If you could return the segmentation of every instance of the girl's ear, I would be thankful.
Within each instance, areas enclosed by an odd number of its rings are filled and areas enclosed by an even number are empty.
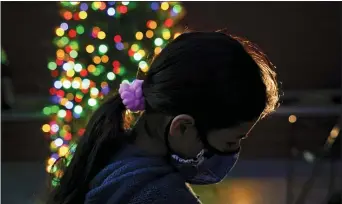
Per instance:
[[[186,131],[190,128],[192,128],[195,122],[194,118],[192,116],[184,114],[183,114],[175,117],[171,122],[170,126],[170,130],[169,134],[171,137],[174,136],[180,136],[184,135]]]

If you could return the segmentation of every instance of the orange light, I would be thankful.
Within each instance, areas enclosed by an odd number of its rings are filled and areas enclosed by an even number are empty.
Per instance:
[[[155,21],[151,20],[150,19],[147,23],[147,27],[151,29],[156,29],[157,25],[157,23]]]
[[[297,117],[295,115],[291,115],[290,117],[289,115],[289,122],[291,123],[295,123],[297,121]]]
[[[101,58],[101,60],[103,63],[107,63],[109,61],[109,57],[107,55],[103,55]]]
[[[93,59],[93,61],[96,65],[97,64],[101,63],[101,58],[99,56],[95,56]]]
[[[146,30],[146,37],[148,38],[152,38],[154,34],[152,30],[148,30],[147,32]]]

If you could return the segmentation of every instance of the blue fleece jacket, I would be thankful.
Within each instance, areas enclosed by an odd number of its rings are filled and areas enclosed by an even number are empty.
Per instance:
[[[104,168],[94,179],[91,184],[90,189],[86,196],[85,204],[183,204],[200,204],[200,202],[186,185],[184,180],[179,173],[162,158],[160,157],[155,157],[145,156],[135,148],[131,146],[128,146],[116,156],[109,165]]]

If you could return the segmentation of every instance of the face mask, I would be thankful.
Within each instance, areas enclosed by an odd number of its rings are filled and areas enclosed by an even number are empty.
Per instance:
[[[227,175],[234,166],[238,159],[239,153],[234,154],[230,155],[225,155],[211,154],[203,149],[197,156],[196,158],[192,159],[183,159],[175,154],[171,155],[171,162],[179,171],[188,183],[198,185],[205,185],[218,183],[222,181]]]

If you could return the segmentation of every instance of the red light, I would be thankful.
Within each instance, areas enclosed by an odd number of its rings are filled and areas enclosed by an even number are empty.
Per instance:
[[[49,91],[51,95],[57,94],[56,93],[57,90],[54,88],[50,88]]]
[[[90,85],[91,88],[96,86],[96,84],[93,80],[92,82],[91,80]]]
[[[82,89],[81,91],[85,94],[87,94],[89,91],[89,89]]]
[[[73,19],[76,20],[80,20],[79,13],[77,12],[73,15]]]
[[[149,20],[150,21],[147,21],[146,25],[149,29],[150,27],[151,20]]]
[[[120,67],[115,67],[114,66],[113,71],[115,74],[119,74],[120,72]]]
[[[63,64],[63,60],[61,60],[57,59],[56,62],[57,65],[60,66]]]
[[[69,53],[73,50],[72,49],[69,45],[65,47],[65,51],[68,53]]]
[[[51,73],[52,78],[53,77],[57,77],[59,75],[58,70],[53,70]]]
[[[72,139],[72,137],[71,133],[66,133],[64,137],[64,139],[68,141]]]
[[[66,20],[70,20],[72,17],[72,13],[68,11],[64,12],[63,16]]]
[[[114,38],[114,41],[117,43],[121,42],[122,39],[120,35],[116,35]]]
[[[74,101],[75,99],[75,102],[80,103],[82,100],[82,98],[75,97]]]
[[[84,68],[80,73],[81,76],[84,77],[88,75],[88,73]]]
[[[127,13],[127,7],[125,6],[120,6],[118,9],[120,13],[124,14]]]
[[[134,54],[134,51],[130,49],[129,48],[128,54],[131,58]]]
[[[58,90],[56,95],[60,97],[60,98],[64,97],[65,94],[63,90]]]
[[[83,129],[82,127],[80,130],[79,128],[78,134],[79,136],[83,136],[83,135],[85,131],[84,127]]]
[[[101,2],[100,10],[104,10],[106,8],[106,4],[103,2]]]
[[[70,29],[72,30],[69,30],[68,34],[70,38],[72,38],[76,37],[76,33],[77,34],[75,30],[74,29]]]
[[[112,66],[115,67],[120,67],[120,62],[115,60],[114,62],[113,60]]]
[[[164,23],[165,26],[167,27],[171,27],[173,24],[173,20],[171,19],[167,19]]]

